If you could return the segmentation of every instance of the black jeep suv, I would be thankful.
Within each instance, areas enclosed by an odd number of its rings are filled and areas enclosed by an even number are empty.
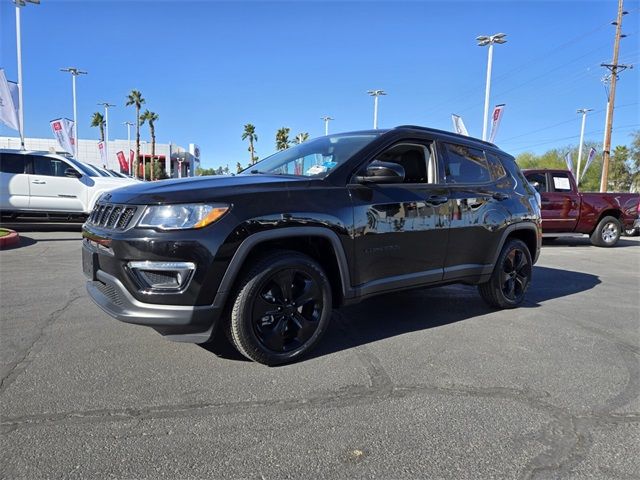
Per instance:
[[[490,143],[442,131],[413,126],[330,135],[308,141],[263,160],[238,175],[191,178],[132,185],[102,195],[83,227],[83,267],[90,296],[105,312],[121,321],[149,326],[173,340],[203,343],[224,331],[238,350],[252,360],[271,365],[292,361],[307,352],[319,341],[329,322],[333,308],[391,291],[459,282],[478,285],[481,297],[495,308],[511,308],[520,304],[530,283],[533,265],[539,256],[541,239],[539,199],[511,157]]]

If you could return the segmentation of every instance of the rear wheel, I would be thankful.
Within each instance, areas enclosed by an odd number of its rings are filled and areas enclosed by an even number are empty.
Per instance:
[[[527,246],[523,241],[516,239],[510,239],[505,244],[499,256],[490,280],[478,286],[479,292],[484,301],[491,306],[504,309],[517,307],[524,300],[525,294],[530,284],[532,275],[532,264],[531,255]]]
[[[327,328],[331,314],[332,305],[331,289],[328,279],[319,264],[309,257],[294,251],[278,251],[263,257],[241,280],[232,310],[229,328],[232,342],[239,352],[250,359],[268,365],[275,365],[290,362],[301,357],[315,346]]]
[[[640,233],[638,228],[635,228],[631,227],[633,228],[628,228],[624,230],[625,237],[626,236],[627,236],[631,237],[636,236]]]
[[[611,247],[616,245],[621,235],[622,227],[620,221],[614,217],[610,216],[605,216],[598,224],[590,237],[591,243],[596,246],[603,247]]]

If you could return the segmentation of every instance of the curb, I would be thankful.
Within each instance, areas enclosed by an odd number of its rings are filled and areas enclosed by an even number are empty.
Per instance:
[[[19,234],[13,230],[9,230],[9,234],[2,237],[0,237],[0,249],[2,249],[19,243]]]

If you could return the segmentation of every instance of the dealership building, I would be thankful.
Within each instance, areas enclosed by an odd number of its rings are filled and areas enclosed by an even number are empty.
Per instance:
[[[155,160],[165,172],[168,178],[177,178],[195,176],[195,171],[200,165],[200,156],[199,147],[191,143],[187,149],[172,143],[167,144],[155,143]],[[88,140],[80,139],[78,143],[78,150],[77,159],[90,164],[111,169],[117,171],[121,171],[118,159],[119,151],[128,163],[134,156],[127,153],[135,150],[135,141],[121,140],[112,140],[108,142],[106,162],[102,160],[97,140]],[[60,147],[55,138],[25,138],[25,149],[30,150],[43,151],[67,155]],[[0,136],[0,148],[7,149],[20,149],[20,138]],[[150,163],[151,159],[151,143],[142,141],[140,147],[140,162]],[[139,176],[142,177],[142,164],[140,163]]]

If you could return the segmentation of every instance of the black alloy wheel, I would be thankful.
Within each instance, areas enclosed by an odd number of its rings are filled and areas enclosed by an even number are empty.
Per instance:
[[[498,258],[490,279],[478,286],[479,292],[486,303],[493,307],[502,308],[514,308],[522,303],[531,281],[533,264],[531,254],[525,243],[518,239],[509,239],[505,244]]]
[[[331,316],[332,306],[331,285],[321,266],[313,259],[299,252],[278,250],[271,252],[256,260],[253,267],[243,277],[238,284],[229,323],[229,337],[238,351],[251,360],[268,365],[277,365],[293,361],[308,352],[320,339],[327,327]]]
[[[274,352],[289,352],[305,344],[317,330],[323,309],[323,295],[319,286],[311,276],[303,271],[291,268],[286,268],[267,277],[258,294],[253,301],[253,310],[252,321],[255,335],[263,346]]]

